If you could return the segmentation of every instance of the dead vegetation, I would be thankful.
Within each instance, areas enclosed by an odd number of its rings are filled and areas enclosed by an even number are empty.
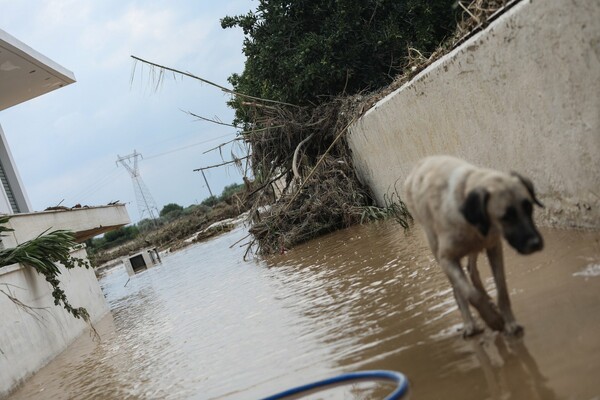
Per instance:
[[[370,191],[357,179],[345,135],[350,125],[360,113],[357,107],[362,107],[361,96],[334,99],[313,109],[303,108],[265,107],[255,103],[248,103],[255,113],[254,124],[259,128],[244,136],[252,151],[251,157],[254,173],[266,184],[279,184],[280,195],[266,212],[259,213],[258,209],[266,199],[258,197],[254,204],[254,219],[250,232],[253,236],[250,247],[262,254],[280,252],[297,244],[325,233],[376,218],[384,218],[395,210],[403,221],[409,216],[403,207],[376,207]]]
[[[252,243],[259,254],[268,254],[284,250],[321,234],[368,220],[392,216],[405,228],[411,218],[397,192],[389,192],[385,206],[377,207],[368,189],[360,181],[355,172],[346,138],[348,127],[375,103],[407,82],[433,62],[461,43],[478,30],[486,26],[490,19],[501,8],[506,5],[506,1],[475,0],[471,2],[457,2],[458,6],[464,10],[463,19],[458,23],[455,35],[427,57],[416,49],[408,48],[408,63],[403,74],[397,77],[392,85],[373,93],[335,98],[315,108],[303,108],[280,105],[266,105],[255,101],[243,103],[252,117],[252,130],[243,136],[252,150],[251,156],[254,173],[265,182],[275,182],[283,177],[287,180],[280,198],[273,204],[268,213],[256,217],[250,230],[254,238]],[[262,205],[258,201],[253,208]]]
[[[216,222],[235,217],[248,210],[248,203],[246,199],[247,191],[235,194],[231,199],[230,203],[222,202],[214,206],[207,212],[198,211],[175,220],[154,230],[141,235],[121,246],[117,250],[99,251],[89,257],[93,266],[98,267],[108,262],[136,252],[143,248],[150,247],[156,247],[162,250],[174,251],[182,248],[187,245],[201,241],[232,229],[232,225],[225,225],[207,229]],[[184,242],[189,238],[197,234],[192,241]]]
[[[391,85],[375,92],[329,99],[318,106],[300,107],[271,100],[261,99],[236,92],[187,73],[134,58],[160,71],[159,77],[166,71],[191,77],[216,86],[231,96],[233,101],[241,103],[250,121],[245,123],[239,138],[245,143],[254,177],[254,189],[248,198],[251,210],[253,239],[249,243],[247,255],[251,250],[263,255],[282,251],[316,236],[368,220],[392,216],[406,228],[411,217],[396,192],[390,193],[383,208],[377,205],[367,187],[361,183],[355,172],[346,136],[349,126],[378,101],[404,84],[425,68],[485,26],[500,13],[501,8],[514,5],[517,1],[475,0],[470,2],[460,1],[455,4],[463,10],[463,17],[457,25],[456,33],[431,54],[425,55],[413,48],[408,49],[408,61],[404,73],[396,78]],[[266,212],[262,207],[267,204],[271,205]],[[281,192],[275,197],[274,192]]]

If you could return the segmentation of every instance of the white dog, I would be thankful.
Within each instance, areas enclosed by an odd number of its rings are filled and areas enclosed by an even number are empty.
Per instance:
[[[543,249],[543,240],[532,219],[533,204],[543,207],[535,195],[532,182],[516,173],[509,174],[489,169],[479,168],[461,160],[448,156],[432,156],[419,161],[406,180],[404,186],[404,201],[415,219],[423,225],[432,252],[450,281],[464,321],[464,336],[468,337],[483,332],[476,325],[469,309],[469,303],[474,306],[489,327],[507,334],[518,336],[523,334],[523,329],[516,321],[512,311],[505,278],[502,247],[502,235],[520,254],[529,254]],[[499,313],[482,285],[476,265],[478,253],[486,250],[497,289]],[[472,282],[469,282],[459,262],[468,255],[468,270]]]

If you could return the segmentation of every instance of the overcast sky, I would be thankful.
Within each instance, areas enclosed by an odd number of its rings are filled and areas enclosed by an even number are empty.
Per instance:
[[[168,77],[156,92],[146,66],[141,73],[139,63],[132,83],[133,55],[195,74],[226,86],[229,74],[243,71],[244,58],[241,51],[243,35],[240,29],[221,29],[219,21],[223,16],[246,13],[257,5],[249,0],[229,0],[149,1],[117,0],[77,1],[73,0],[33,1],[0,0],[0,28],[74,73],[76,83],[0,112],[0,120],[33,208],[36,212],[55,205],[102,205],[117,200],[125,203],[133,222],[140,220],[131,178],[124,167],[116,165],[117,155],[125,156],[136,150],[145,157],[139,164],[141,176],[160,210],[167,203],[177,203],[185,207],[203,200],[209,193],[201,174],[193,169],[223,162],[219,152],[202,153],[235,137],[235,129],[196,120],[180,110],[231,122],[234,112],[226,106],[227,97],[217,89],[192,80]],[[205,175],[214,194],[220,194],[225,185],[242,182],[241,175],[234,167],[209,170]],[[230,159],[230,146],[224,148],[223,157]]]

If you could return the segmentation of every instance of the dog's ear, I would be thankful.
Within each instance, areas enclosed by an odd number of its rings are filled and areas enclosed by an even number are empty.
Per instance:
[[[511,170],[511,175],[517,177],[520,181],[526,188],[532,198],[533,202],[539,206],[539,207],[544,208],[544,206],[539,200],[536,196],[533,184],[531,180],[523,176],[516,172],[512,171]]]
[[[486,236],[489,231],[490,225],[490,220],[487,211],[487,204],[489,200],[490,194],[488,191],[482,188],[477,188],[468,193],[467,197],[461,206],[460,211],[467,221],[478,229],[483,236]]]

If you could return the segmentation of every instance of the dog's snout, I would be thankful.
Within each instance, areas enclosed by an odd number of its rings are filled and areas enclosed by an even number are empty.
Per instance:
[[[541,237],[542,236],[537,235],[532,237],[527,241],[527,248],[532,252],[542,250],[543,246],[543,241]]]
[[[513,248],[520,253],[525,255],[530,254],[534,252],[542,250],[544,245],[543,239],[537,231],[533,232],[528,232],[527,234],[517,231],[516,233],[514,232],[506,236],[506,238]]]

